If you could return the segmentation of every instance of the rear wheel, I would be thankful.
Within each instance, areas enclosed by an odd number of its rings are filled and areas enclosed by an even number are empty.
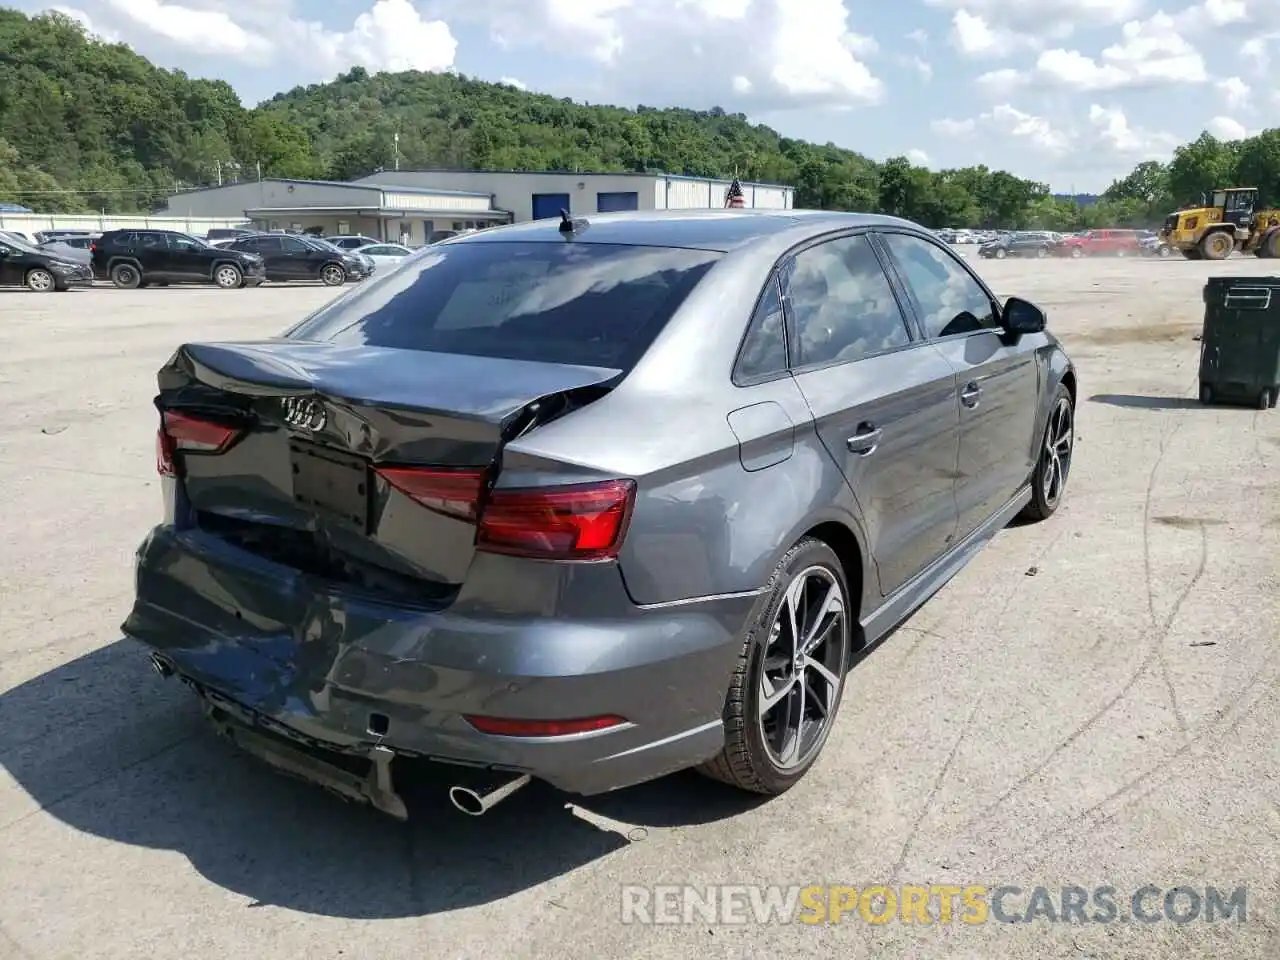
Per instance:
[[[1280,259],[1280,230],[1272,230],[1263,239],[1259,246],[1259,256],[1271,259]]]
[[[1205,235],[1199,245],[1202,258],[1215,261],[1227,259],[1233,251],[1235,245],[1234,238],[1224,231],[1219,231]]]
[[[1202,384],[1200,388],[1199,397],[1201,404],[1208,405],[1213,402],[1214,395],[1212,386],[1209,384]]]
[[[213,279],[216,285],[224,289],[233,289],[242,286],[243,274],[238,267],[232,264],[220,264],[214,270]]]
[[[321,280],[325,285],[332,286],[342,285],[346,279],[346,273],[344,268],[336,264],[326,264],[322,269],[320,275]]]
[[[1077,246],[1072,248],[1071,253],[1071,257],[1076,259],[1084,257],[1084,253],[1083,249]]]
[[[824,746],[837,712],[849,657],[855,606],[851,605],[841,562],[826,542],[805,537],[780,560],[750,625],[729,692],[724,713],[725,745],[719,755],[698,769],[704,774],[745,790],[768,795],[779,795],[798,782],[813,765]]]
[[[137,268],[131,264],[123,263],[114,265],[110,272],[110,278],[114,286],[123,289],[135,289],[141,284],[141,275]]]
[[[42,268],[35,268],[27,272],[25,279],[25,285],[34,292],[49,292],[56,289],[56,282],[51,272]]]
[[[1158,248],[1157,253],[1160,258],[1169,258],[1172,254],[1172,249],[1167,245],[1162,244]]]
[[[1260,393],[1257,403],[1257,409],[1262,410],[1269,409],[1273,404],[1271,389],[1263,389]]]
[[[1007,257],[1007,251],[1002,248],[996,250],[994,254],[995,258],[999,259],[1003,259]]]
[[[1065,385],[1058,383],[1042,441],[1040,456],[1032,476],[1032,499],[1022,512],[1023,518],[1034,522],[1043,521],[1054,514],[1062,501],[1073,457],[1074,443],[1074,408],[1070,392]]]
[[[1037,248],[1036,255],[1037,258],[1046,258],[1048,254],[1047,248],[1041,247]]]

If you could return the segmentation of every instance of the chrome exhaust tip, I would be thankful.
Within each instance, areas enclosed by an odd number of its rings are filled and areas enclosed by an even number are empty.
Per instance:
[[[150,658],[151,666],[160,677],[167,678],[173,676],[174,670],[171,664],[158,654],[153,654]]]
[[[531,782],[531,775],[525,774],[517,776],[503,784],[487,790],[457,784],[449,789],[449,798],[454,807],[461,812],[470,816],[480,817],[494,806]]]

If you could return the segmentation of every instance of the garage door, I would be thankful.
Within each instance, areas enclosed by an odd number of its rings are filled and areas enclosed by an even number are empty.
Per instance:
[[[559,217],[562,210],[571,210],[570,195],[566,193],[562,194],[536,194],[532,195],[532,216],[534,220]]]
[[[614,212],[638,211],[638,192],[632,192],[599,192],[597,196],[597,212],[605,213]]]

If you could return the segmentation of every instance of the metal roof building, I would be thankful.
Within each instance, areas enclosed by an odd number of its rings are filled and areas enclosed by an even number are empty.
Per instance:
[[[275,178],[245,181],[175,194],[167,200],[167,215],[183,217],[243,217],[261,229],[317,230],[325,234],[361,233],[379,239],[425,243],[433,231],[470,229],[508,223],[513,218],[508,211],[494,208],[490,193],[405,184],[393,185],[364,181],[354,183]]]
[[[516,222],[558,216],[562,208],[575,215],[640,210],[685,209],[722,209],[731,180],[653,173],[595,173],[433,169],[427,170],[381,171],[354,182],[421,188],[436,188],[492,194],[495,206],[512,213]],[[794,188],[786,185],[742,182],[744,208],[794,209]]]

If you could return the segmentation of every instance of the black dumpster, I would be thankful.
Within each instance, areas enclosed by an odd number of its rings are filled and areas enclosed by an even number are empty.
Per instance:
[[[1205,312],[1202,332],[1199,374],[1200,400],[1207,404],[1217,401],[1247,403],[1262,409],[1275,406],[1280,389],[1280,277],[1218,277],[1209,279],[1204,289]]]

